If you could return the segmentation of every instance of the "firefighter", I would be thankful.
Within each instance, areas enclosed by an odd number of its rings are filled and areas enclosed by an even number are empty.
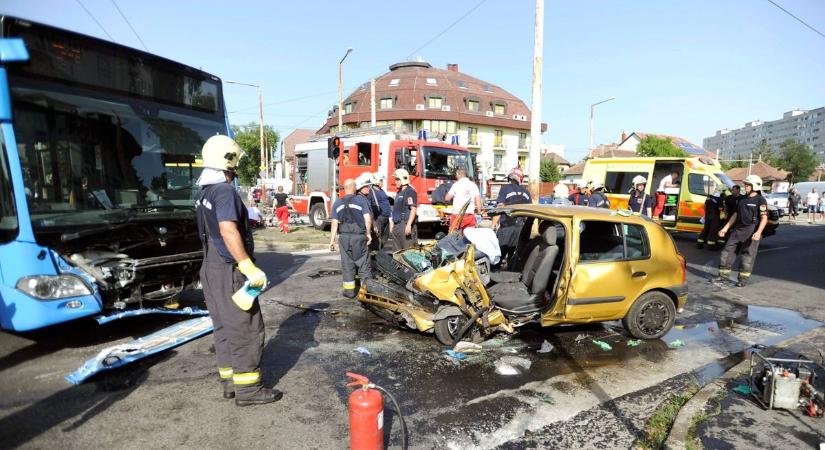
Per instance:
[[[633,178],[632,183],[634,187],[631,189],[629,201],[628,202],[630,210],[643,216],[650,217],[652,216],[653,199],[645,192],[647,181],[645,177],[641,175],[638,175]]]
[[[403,169],[397,169],[393,175],[394,180],[398,189],[395,198],[392,211],[392,216],[389,225],[390,231],[397,250],[408,248],[414,246],[417,242],[417,217],[416,215],[418,202],[417,197],[417,193],[413,187],[409,185],[409,174],[407,170]]]
[[[373,209],[374,228],[377,239],[373,238],[372,247],[373,250],[382,250],[389,236],[389,223],[392,213],[392,209],[387,194],[383,191],[382,186],[383,176],[377,172],[372,177],[372,184],[369,195],[371,199],[371,205]]]
[[[576,182],[576,192],[569,195],[568,199],[572,205],[577,205],[588,206],[587,184],[584,180],[580,180]]]
[[[371,267],[369,251],[368,247],[371,241],[371,233],[372,223],[370,207],[369,203],[364,195],[357,195],[356,191],[370,187],[368,177],[360,176],[358,184],[352,179],[345,180],[344,185],[345,196],[336,200],[332,207],[331,239],[329,246],[331,251],[335,251],[336,247],[335,240],[336,235],[340,233],[338,241],[342,268],[343,288],[343,296],[354,299],[358,290],[356,283],[356,278],[363,280],[371,279]]]
[[[515,250],[518,239],[520,233],[524,222],[523,218],[512,217],[505,215],[495,215],[492,220],[492,226],[496,233],[501,251],[502,264],[509,264],[511,258]],[[496,202],[498,207],[509,205],[522,204],[528,204],[532,202],[531,196],[522,184],[524,176],[522,170],[518,167],[511,170],[507,175],[509,183],[500,189]]]
[[[592,186],[592,190],[588,202],[588,206],[596,208],[603,208],[610,209],[611,205],[610,201],[604,193],[604,185],[601,183],[594,183]]]
[[[730,188],[731,194],[725,197],[724,203],[725,207],[726,216],[729,218],[737,211],[738,203],[741,197],[741,189],[739,185],[734,185]]]
[[[732,264],[736,257],[736,248],[739,243],[742,247],[742,257],[738,279],[736,286],[741,287],[746,285],[750,277],[757,253],[762,234],[768,220],[767,202],[761,194],[762,182],[761,178],[755,175],[749,175],[744,179],[745,194],[738,202],[737,209],[724,226],[718,233],[720,237],[724,238],[728,230],[732,228],[732,232],[720,256],[719,274],[714,282],[724,282],[729,280]]]
[[[699,235],[697,241],[697,247],[701,250],[706,244],[709,250],[716,250],[719,236],[718,233],[723,219],[722,218],[725,214],[725,205],[724,200],[721,196],[721,189],[717,188],[710,197],[708,196],[704,205],[705,209],[704,216],[704,226],[702,231]]]
[[[269,403],[279,400],[283,394],[277,390],[264,387],[261,380],[260,365],[265,336],[264,325],[257,298],[250,300],[236,300],[233,294],[243,287],[245,278],[252,288],[263,288],[266,283],[266,274],[254,264],[252,235],[249,228],[247,210],[232,183],[242,150],[235,141],[226,136],[217,135],[209,138],[202,148],[203,170],[198,182],[202,189],[196,203],[198,229],[202,240],[204,255],[200,276],[206,303],[214,328],[214,344],[224,398],[234,398],[237,406],[244,406]]]

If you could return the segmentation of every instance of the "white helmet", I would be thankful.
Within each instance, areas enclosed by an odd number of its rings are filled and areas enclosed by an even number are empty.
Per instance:
[[[569,190],[566,184],[562,183],[558,183],[554,188],[554,197],[561,198],[567,198],[569,194]]]
[[[398,181],[399,185],[408,185],[409,183],[409,172],[402,168],[400,169],[396,169],[393,175]]]
[[[234,140],[227,136],[223,135],[216,135],[209,138],[203,146],[202,151],[203,167],[220,170],[235,171],[243,152],[240,146]]]
[[[752,187],[754,191],[761,191],[762,189],[762,180],[759,176],[755,175],[748,175],[743,181],[744,184],[750,184]]]
[[[595,190],[603,189],[604,188],[604,184],[599,182],[596,182],[592,184],[592,189]]]
[[[379,172],[375,172],[374,174],[373,172],[373,181],[375,185],[379,185],[383,182],[384,178],[385,178],[383,174]]]
[[[374,181],[371,172],[364,172],[355,179],[356,190],[359,190],[364,187],[369,187],[373,185]]]
[[[641,175],[638,175],[633,178],[632,183],[635,187],[636,186],[640,184],[647,184],[647,181],[645,177]]]

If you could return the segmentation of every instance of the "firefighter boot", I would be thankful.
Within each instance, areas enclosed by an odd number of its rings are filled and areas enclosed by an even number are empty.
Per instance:
[[[235,398],[235,391],[234,384],[232,379],[222,379],[221,382],[223,389],[223,399],[231,399]]]
[[[281,399],[284,393],[276,389],[266,388],[259,384],[247,386],[239,387],[236,386],[236,393],[235,402],[236,406],[247,406],[265,404],[275,402]]]

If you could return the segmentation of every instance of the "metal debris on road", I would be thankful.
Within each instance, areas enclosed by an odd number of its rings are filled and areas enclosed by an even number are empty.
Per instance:
[[[314,272],[307,275],[310,278],[314,279],[331,276],[341,275],[341,269],[322,268]]]
[[[272,301],[268,300],[266,302],[267,304],[276,303],[285,306],[303,310],[308,311],[321,313],[328,314],[334,317],[334,316],[349,315],[349,313],[338,309],[328,308],[319,308],[308,306],[301,304],[292,304],[276,300]]]
[[[354,351],[365,355],[367,356],[371,356],[371,354],[369,350],[364,347],[358,347],[354,349]]]
[[[518,375],[529,370],[533,362],[525,358],[513,356],[503,356],[494,363],[496,367],[496,373],[502,375],[510,376],[514,375]]]
[[[68,382],[77,385],[99,372],[113,369],[171,348],[181,345],[213,331],[212,319],[208,317],[199,317],[197,318],[189,319],[135,340],[103,349],[95,357],[88,360],[74,372],[64,377]]]
[[[750,395],[752,391],[749,385],[742,384],[734,387],[732,390],[733,391],[746,396]]]
[[[495,347],[499,347],[505,344],[509,339],[503,338],[492,338],[494,339],[489,339],[483,342],[482,342],[481,346],[484,348]]]
[[[685,342],[679,339],[678,339],[671,341],[668,345],[669,348],[673,349],[685,346]]]
[[[458,360],[463,360],[467,358],[466,354],[452,350],[447,349],[449,350],[444,350],[444,353],[449,357]]]
[[[574,340],[575,344],[579,342],[587,339],[587,336],[584,334],[579,334]]]
[[[627,341],[627,345],[630,347],[634,347],[638,346],[643,342],[639,339],[633,340],[632,339]]]
[[[553,345],[546,340],[544,340],[539,350],[537,350],[537,353],[547,353],[551,352],[554,348]]]
[[[481,345],[472,342],[466,341],[460,341],[454,346],[453,351],[457,352],[466,353],[480,353],[483,348]]]
[[[203,316],[208,315],[208,311],[190,307],[180,309],[152,308],[143,308],[125,311],[109,315],[100,315],[95,317],[95,320],[100,324],[104,324],[113,321],[128,317],[140,316],[150,314],[184,315],[197,316]]]
[[[598,346],[600,348],[605,351],[611,351],[612,347],[607,343],[603,341],[599,340],[593,340],[592,342]]]

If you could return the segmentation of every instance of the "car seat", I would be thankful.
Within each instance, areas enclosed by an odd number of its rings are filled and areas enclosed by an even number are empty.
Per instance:
[[[539,310],[544,306],[545,294],[551,278],[554,265],[558,255],[559,249],[557,245],[557,228],[550,225],[542,234],[542,240],[531,252],[520,274],[512,272],[494,273],[492,279],[498,283],[487,289],[487,291],[492,301],[502,309],[513,312],[525,313]]]

